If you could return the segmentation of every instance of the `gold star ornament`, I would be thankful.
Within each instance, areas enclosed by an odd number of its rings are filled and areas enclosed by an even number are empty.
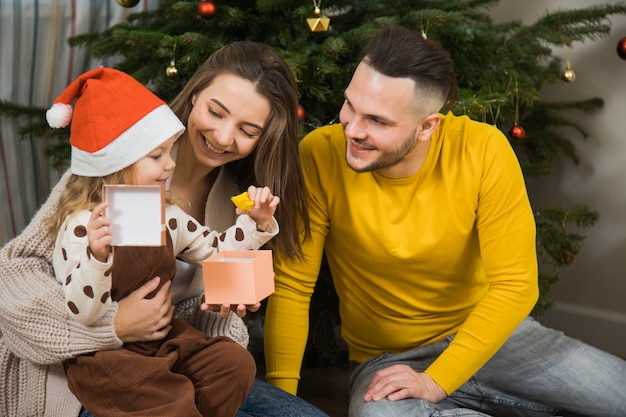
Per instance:
[[[309,18],[306,19],[308,25],[312,33],[313,32],[324,32],[328,31],[330,19],[322,14],[320,8],[321,0],[313,0],[314,8],[314,13],[315,17]]]

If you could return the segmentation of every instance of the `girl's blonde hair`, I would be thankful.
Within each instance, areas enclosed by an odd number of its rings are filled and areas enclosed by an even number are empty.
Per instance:
[[[126,173],[132,169],[128,167],[109,175],[102,177],[88,177],[71,174],[60,197],[58,207],[55,213],[46,219],[46,224],[48,231],[52,236],[56,236],[60,228],[67,217],[82,210],[91,210],[102,202],[102,189],[105,184],[123,184]]]
[[[60,197],[58,207],[55,213],[46,219],[46,227],[48,231],[52,236],[56,236],[67,217],[83,210],[93,210],[96,206],[102,202],[103,185],[136,184],[136,165],[133,164],[125,168],[112,174],[101,177],[88,177],[71,174]],[[166,204],[178,203],[169,193],[166,193]]]

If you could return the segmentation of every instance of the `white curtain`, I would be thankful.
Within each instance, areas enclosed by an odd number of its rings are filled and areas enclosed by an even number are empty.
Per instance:
[[[71,36],[92,32],[101,32],[114,25],[125,21],[129,14],[158,8],[159,0],[141,0],[132,8],[123,7],[115,0],[0,0],[0,100],[23,105],[47,108],[71,81],[83,72],[99,66],[114,66],[114,58],[98,60],[89,57],[85,48],[70,48],[66,40]],[[44,155],[45,144],[43,140],[20,139],[17,130],[24,123],[0,115],[0,213],[2,217],[0,224],[0,246],[18,234],[28,223],[37,209],[45,200],[51,188],[59,178],[59,173],[51,169]]]

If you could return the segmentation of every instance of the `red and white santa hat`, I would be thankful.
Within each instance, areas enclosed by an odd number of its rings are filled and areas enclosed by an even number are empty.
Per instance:
[[[169,106],[136,80],[124,72],[109,68],[97,68],[81,75],[70,84],[57,98],[45,115],[50,126],[54,128],[66,127],[70,122],[71,166],[71,173],[82,176],[95,177],[109,175],[133,164],[172,137],[176,138],[184,132],[184,126],[172,111]],[[74,110],[71,105],[75,99]]]

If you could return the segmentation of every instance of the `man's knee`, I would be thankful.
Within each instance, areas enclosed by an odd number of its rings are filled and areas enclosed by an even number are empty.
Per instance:
[[[431,404],[424,400],[408,399],[395,401],[391,401],[384,399],[377,401],[372,401],[366,402],[362,400],[356,400],[353,398],[350,403],[349,412],[349,417],[405,417],[409,416],[414,417],[425,417],[432,416],[436,410],[432,408]]]

